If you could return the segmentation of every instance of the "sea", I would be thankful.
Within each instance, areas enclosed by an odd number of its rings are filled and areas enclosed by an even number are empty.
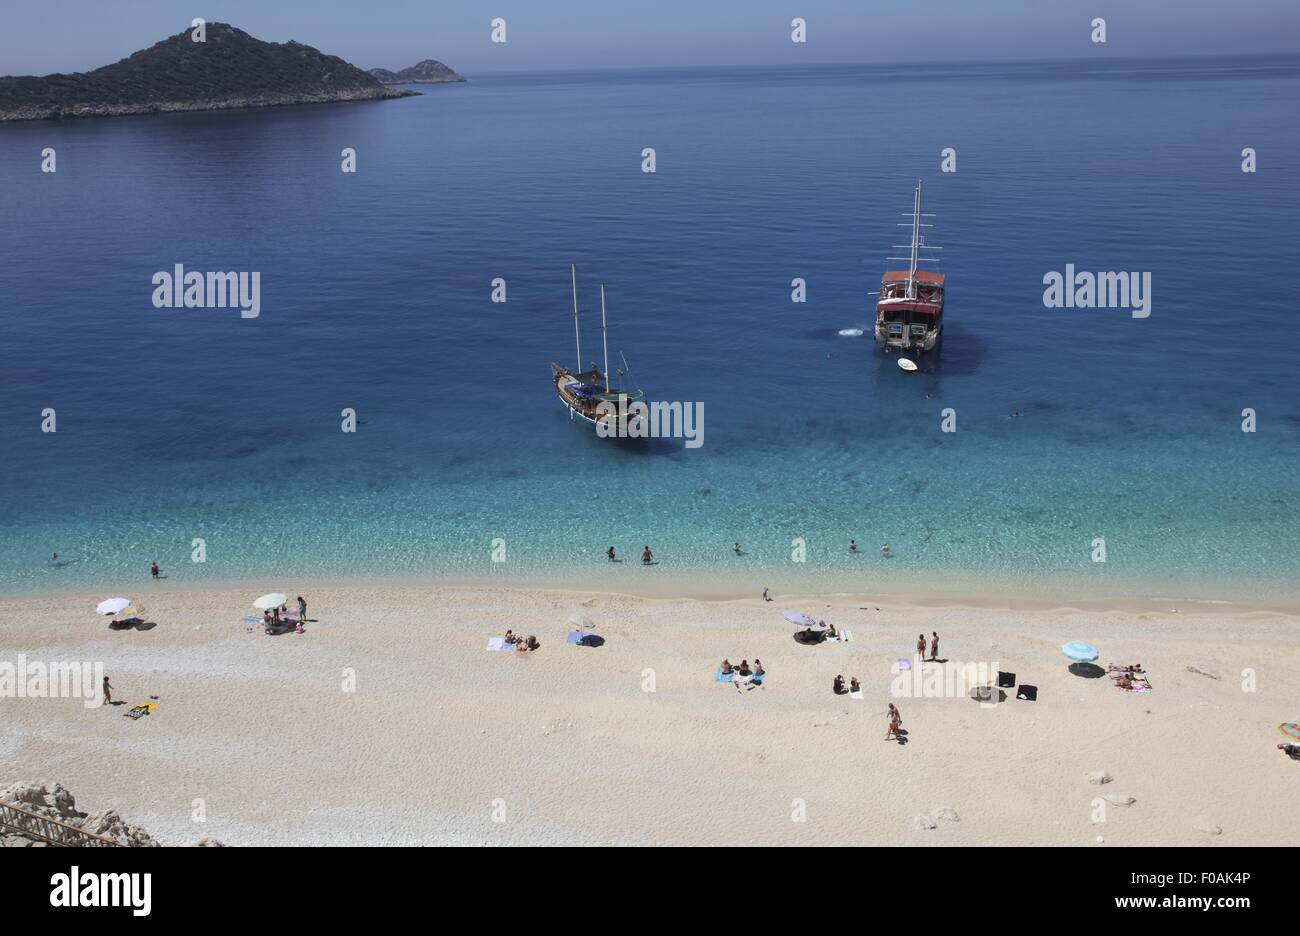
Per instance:
[[[0,594],[137,593],[157,561],[169,586],[257,583],[298,594],[306,583],[392,581],[730,595],[843,593],[951,600],[964,596],[1285,604],[1300,594],[1300,339],[1297,264],[1300,56],[484,74],[400,100],[0,125]],[[909,374],[870,340],[881,273],[900,267],[917,182],[948,287],[943,345]],[[610,369],[653,401],[703,407],[701,443],[601,439],[557,400],[549,365],[603,364],[599,289],[606,286]],[[1045,303],[1045,277],[1071,270],[1149,275],[1149,313]],[[183,270],[257,273],[259,308],[157,306],[156,276]],[[581,349],[576,348],[569,265],[576,265]]]

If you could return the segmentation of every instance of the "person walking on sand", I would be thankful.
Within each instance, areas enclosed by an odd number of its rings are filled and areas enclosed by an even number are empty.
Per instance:
[[[900,727],[901,729],[901,715],[894,704],[890,703],[888,709],[889,725],[885,739],[887,742],[892,738],[897,738],[901,740]]]
[[[938,656],[939,640],[937,632],[932,632],[932,639],[930,651],[931,660],[938,661]]]
[[[302,596],[298,596],[297,598],[299,625],[306,621],[307,609],[307,605],[304,598]]]
[[[917,651],[918,658],[922,661],[925,661],[926,645],[926,640],[923,633],[918,636]]]
[[[653,562],[653,555],[648,545],[643,548],[642,560],[643,564],[648,565]]]
[[[156,580],[160,577],[160,571],[159,567],[156,562],[151,562],[151,574],[152,578]]]
[[[108,676],[104,676],[103,681],[103,701],[100,705],[108,705],[112,703],[112,688]]]

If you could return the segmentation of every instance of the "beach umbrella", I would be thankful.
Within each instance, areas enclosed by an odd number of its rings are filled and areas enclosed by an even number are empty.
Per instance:
[[[1061,646],[1062,655],[1074,662],[1092,662],[1098,659],[1099,655],[1093,646],[1081,641],[1071,641]]]
[[[1281,733],[1293,739],[1300,740],[1300,723],[1284,723],[1279,726]]]
[[[96,612],[102,615],[115,615],[131,605],[130,599],[123,597],[115,597],[103,601],[96,606]]]
[[[596,626],[587,616],[576,613],[568,615],[568,622],[579,630],[586,631],[594,630]]]
[[[265,610],[281,606],[287,604],[288,600],[287,596],[281,593],[271,593],[259,597],[252,605],[259,610]]]
[[[817,626],[817,621],[812,617],[805,613],[797,611],[785,611],[782,616],[788,621],[795,624],[806,627],[812,627]]]

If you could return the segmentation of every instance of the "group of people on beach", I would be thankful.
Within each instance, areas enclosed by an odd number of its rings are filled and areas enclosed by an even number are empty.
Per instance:
[[[739,665],[733,665],[725,657],[720,666],[720,672],[725,676],[730,676],[732,684],[739,690],[745,685],[760,682],[765,675],[765,671],[760,660],[756,657],[752,669],[747,659],[743,660]]]
[[[517,652],[526,652],[533,651],[539,648],[540,644],[534,635],[523,636],[514,634],[513,631],[508,629],[505,634],[503,639],[506,644],[514,647]]]
[[[932,632],[929,657],[926,657],[926,639],[923,633],[918,636],[917,651],[918,657],[923,661],[928,660],[938,662],[938,658],[939,638],[936,632]]]
[[[286,603],[277,607],[266,609],[263,614],[263,622],[264,632],[269,635],[279,631],[282,626],[287,626],[291,620]],[[301,595],[296,598],[297,610],[297,618],[294,629],[296,633],[301,634],[305,632],[304,624],[307,619],[307,603]]]
[[[844,686],[844,679],[842,675],[836,675],[833,682],[833,693],[840,696],[846,692],[853,693],[860,692],[861,688],[860,683],[857,677],[851,677],[849,688],[846,690]]]

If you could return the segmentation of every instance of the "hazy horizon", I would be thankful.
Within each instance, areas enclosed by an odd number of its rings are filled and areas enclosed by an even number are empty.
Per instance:
[[[994,0],[978,7],[967,0],[936,0],[922,8],[905,0],[885,0],[869,11],[849,0],[751,0],[738,12],[720,0],[625,0],[614,7],[594,0],[566,0],[544,10],[513,1],[487,5],[479,0],[446,0],[434,7],[416,0],[391,0],[362,8],[343,0],[280,4],[269,10],[253,0],[214,0],[184,13],[165,0],[145,0],[112,8],[86,0],[49,0],[42,6],[6,11],[6,29],[0,37],[0,75],[39,75],[88,71],[118,61],[186,28],[193,16],[229,23],[266,42],[296,40],[365,68],[402,68],[426,58],[438,59],[463,74],[724,66],[849,65],[1053,60],[1203,57],[1300,53],[1300,5],[1290,0],[1251,0],[1230,6],[1214,0],[1148,0],[1137,9],[1117,0],[1069,0],[1049,5],[1022,0]],[[797,15],[807,22],[807,42],[792,43],[789,22]],[[507,43],[492,43],[490,21],[499,16],[507,21]],[[1106,19],[1107,43],[1091,42],[1092,19]]]

